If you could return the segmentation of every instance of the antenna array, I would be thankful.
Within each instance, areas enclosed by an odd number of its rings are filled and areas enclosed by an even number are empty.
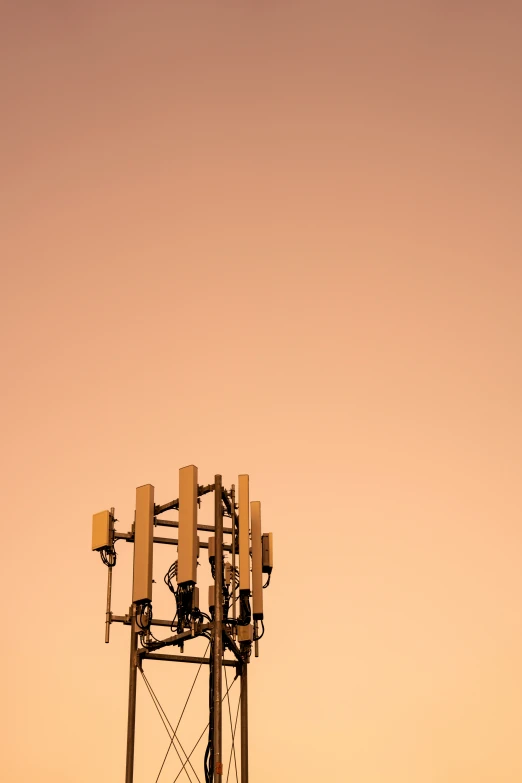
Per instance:
[[[92,550],[99,551],[103,562],[108,568],[105,642],[109,643],[111,623],[121,623],[130,626],[131,636],[126,769],[125,783],[133,783],[137,672],[142,671],[145,659],[192,663],[210,666],[209,691],[209,733],[205,764],[205,783],[223,783],[222,666],[234,667],[240,680],[241,783],[248,783],[248,668],[253,645],[256,658],[259,654],[259,640],[264,632],[263,589],[269,585],[273,564],[273,533],[263,534],[261,527],[261,502],[249,500],[249,475],[239,475],[238,502],[234,485],[228,490],[223,487],[221,475],[215,475],[213,484],[198,485],[198,467],[191,465],[179,470],[179,497],[163,505],[155,505],[154,488],[150,483],[137,488],[135,517],[131,532],[121,534],[115,530],[115,508],[94,514],[92,526]],[[174,620],[159,620],[153,616],[153,550],[155,544],[177,546],[177,557],[165,575],[164,582],[175,598]],[[113,570],[117,559],[115,546],[118,539],[130,542],[134,546],[132,604],[127,615],[113,615],[111,604]],[[202,612],[198,584],[198,554],[203,547],[207,549],[212,578],[208,598],[208,613]],[[202,496],[214,492],[214,525],[198,525],[198,510]],[[183,655],[185,643],[204,635],[210,640],[210,657],[187,656]],[[154,529],[159,526],[178,530],[178,538],[154,536]],[[171,628],[172,635],[159,639],[151,632],[152,627]],[[171,510],[178,510],[178,521],[165,520],[162,515]],[[178,647],[179,655],[157,652],[168,647]],[[206,541],[200,540],[198,532],[212,533]],[[230,518],[230,527],[224,527],[223,518]]]

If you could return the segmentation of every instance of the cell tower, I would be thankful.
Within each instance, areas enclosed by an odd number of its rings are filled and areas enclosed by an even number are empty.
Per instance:
[[[224,771],[222,719],[222,706],[228,691],[223,696],[222,667],[233,667],[240,684],[240,783],[248,783],[248,669],[253,644],[256,658],[259,653],[259,640],[264,633],[263,589],[268,586],[273,566],[273,533],[262,534],[261,525],[261,502],[249,500],[249,475],[239,475],[237,502],[234,484],[229,491],[223,487],[221,475],[215,475],[213,484],[198,485],[198,467],[191,465],[179,470],[179,497],[163,505],[154,503],[154,487],[149,484],[137,488],[135,518],[130,533],[116,532],[114,507],[93,515],[92,550],[100,552],[101,558],[108,569],[105,643],[109,643],[111,623],[130,625],[130,662],[126,768],[125,783],[133,783],[137,680],[139,670],[159,712],[166,717],[143,671],[144,661],[153,660],[190,663],[209,666],[208,741],[204,761],[204,783],[222,783]],[[153,544],[177,546],[178,557],[165,575],[164,582],[175,598],[174,620],[160,620],[153,617]],[[132,604],[127,615],[114,615],[111,608],[112,579],[116,558],[115,544],[119,540],[130,542],[134,546]],[[201,548],[207,549],[213,583],[209,586],[208,613],[201,611],[198,585],[198,556]],[[187,755],[169,719],[171,743],[182,763],[181,771],[191,780],[188,769],[198,778],[190,760],[195,747]],[[198,510],[202,496],[214,492],[214,525],[198,524]],[[202,636],[209,638],[209,657],[191,657],[183,654],[185,643]],[[154,527],[178,528],[178,538],[154,536]],[[152,633],[152,626],[169,629],[172,635],[159,639]],[[165,520],[162,515],[171,510],[178,510],[178,521]],[[178,648],[180,654],[164,654],[157,651],[167,647]],[[198,531],[211,534],[207,541],[199,540]],[[224,527],[224,517],[231,519],[230,527]],[[232,743],[235,734],[230,716]],[[175,739],[184,754],[179,753]]]

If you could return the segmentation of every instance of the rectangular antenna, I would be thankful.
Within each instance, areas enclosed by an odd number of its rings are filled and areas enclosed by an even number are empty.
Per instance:
[[[134,560],[133,583],[133,603],[152,601],[152,581],[154,502],[154,487],[149,484],[136,488],[136,511],[134,531]]]
[[[110,512],[106,510],[93,515],[92,524],[92,550],[99,550],[111,545],[110,522]]]
[[[177,580],[179,585],[197,582],[197,560],[198,548],[197,525],[197,495],[198,489],[197,485],[198,471],[197,467],[192,465],[179,469],[179,511],[178,534],[178,565]]]
[[[247,591],[250,593],[250,556],[249,525],[249,477],[246,473],[239,476],[239,498],[238,502],[239,508],[239,562],[240,592]]]
[[[263,586],[262,563],[262,545],[261,522],[261,503],[258,501],[252,501],[250,505],[251,511],[252,562],[252,608],[254,620],[263,620]]]

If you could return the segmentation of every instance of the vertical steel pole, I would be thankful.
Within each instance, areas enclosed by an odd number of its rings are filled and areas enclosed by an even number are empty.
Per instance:
[[[135,608],[133,605],[132,614],[130,655],[129,691],[128,712],[127,745],[126,764],[126,772],[125,783],[133,783],[135,731],[136,705],[137,671],[137,664],[138,634],[136,629],[135,612]]]
[[[110,639],[111,610],[112,579],[112,566],[108,566],[108,570],[107,593],[106,612],[105,633],[105,643],[109,643]]]
[[[241,713],[241,783],[248,783],[249,774],[248,755],[248,664],[246,659],[242,662],[240,685]]]
[[[214,765],[213,776],[214,783],[221,783],[223,774],[222,751],[222,667],[223,645],[223,593],[222,589],[223,579],[223,524],[222,491],[222,475],[215,475],[215,482],[215,600],[213,638],[213,754]]]

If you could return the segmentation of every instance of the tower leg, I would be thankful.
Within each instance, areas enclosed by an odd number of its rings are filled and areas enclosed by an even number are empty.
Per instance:
[[[136,705],[137,673],[137,662],[138,636],[135,625],[135,620],[133,616],[131,628],[130,661],[129,686],[128,715],[127,742],[126,765],[126,772],[125,783],[133,783],[135,731]]]
[[[248,663],[244,661],[241,669],[240,690],[241,698],[241,783],[248,783]]]
[[[213,638],[213,758],[214,766],[213,777],[214,783],[221,783],[223,778],[222,747],[222,668],[223,646],[223,601],[222,597],[223,571],[223,520],[222,497],[222,479],[220,475],[215,475],[215,585],[214,589],[215,599]]]

